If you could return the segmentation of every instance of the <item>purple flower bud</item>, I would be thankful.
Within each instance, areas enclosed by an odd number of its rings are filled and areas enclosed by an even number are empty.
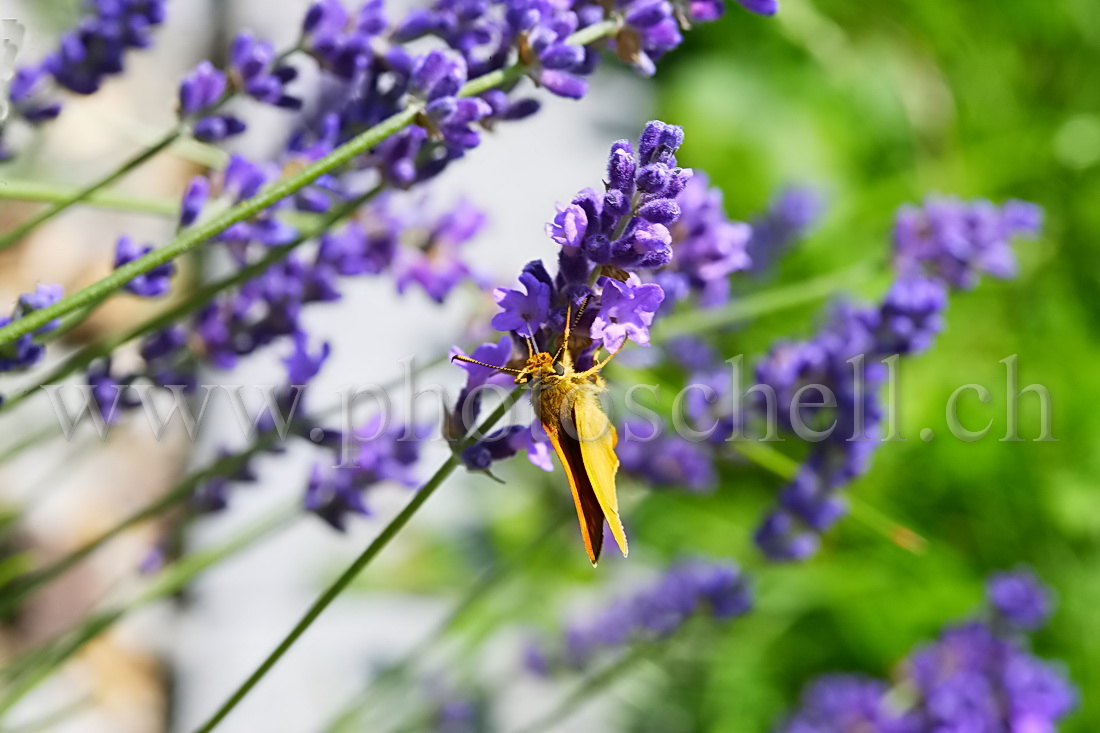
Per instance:
[[[672,5],[666,0],[638,0],[630,5],[626,15],[626,20],[630,25],[640,28],[646,28],[657,24],[672,17]]]
[[[724,14],[725,6],[723,0],[690,0],[688,4],[688,14],[691,21],[697,23],[717,21]]]
[[[261,168],[241,156],[235,154],[231,157],[224,173],[223,186],[226,191],[230,193],[238,200],[243,200],[255,196],[266,182],[267,177]]]
[[[417,59],[413,67],[409,82],[409,91],[427,101],[432,101],[442,97],[454,97],[467,79],[466,64],[462,57],[449,55],[437,49],[433,50]]]
[[[209,193],[209,181],[203,176],[195,176],[190,182],[182,198],[180,218],[180,227],[188,227],[195,222],[207,200]]]
[[[159,265],[129,281],[123,288],[129,292],[144,297],[156,297],[166,294],[170,288],[170,280],[175,271],[175,264],[170,261]],[[153,251],[153,247],[149,245],[139,246],[129,237],[123,236],[117,241],[114,263],[115,268],[121,267],[148,254]]]
[[[673,174],[663,162],[644,166],[638,173],[637,178],[638,189],[645,193],[653,195],[661,195],[667,190]]]
[[[680,216],[680,209],[675,200],[671,199],[656,199],[643,205],[637,212],[639,217],[653,223],[658,224],[669,225],[675,222]]]
[[[283,361],[287,371],[288,384],[295,386],[303,386],[308,384],[320,371],[331,352],[331,346],[329,342],[322,343],[319,351],[311,354],[308,348],[308,335],[301,331],[296,331],[293,336],[293,350]]]
[[[612,188],[605,193],[603,203],[601,219],[602,229],[607,230],[614,229],[615,223],[630,212],[631,200],[627,194],[620,189]]]
[[[611,261],[613,252],[611,242],[607,236],[602,234],[599,234],[589,237],[584,241],[583,251],[584,255],[594,264],[600,265],[607,264]]]
[[[1045,624],[1051,612],[1051,600],[1049,592],[1030,571],[1025,570],[1009,573],[994,574],[987,583],[987,595],[990,604],[998,617],[1018,628],[1027,631],[1036,630]]]
[[[213,66],[210,62],[204,60],[187,76],[181,81],[179,91],[179,105],[181,114],[187,115],[197,113],[217,103],[225,92],[227,82],[224,74]]]
[[[587,92],[587,82],[578,76],[564,71],[552,69],[543,69],[538,75],[538,82],[548,90],[558,96],[573,99],[582,99]]]
[[[193,133],[197,140],[210,143],[217,142],[242,133],[247,129],[246,124],[237,117],[230,115],[221,115],[201,119],[194,124]]]
[[[650,121],[645,127],[639,139],[639,158],[643,166],[656,162],[661,162],[667,165],[674,165],[674,155],[684,140],[684,133],[681,127],[658,121]]]
[[[571,71],[575,69],[583,63],[585,58],[584,48],[569,44],[555,44],[543,51],[539,56],[539,63],[546,69],[551,69]]]
[[[633,194],[636,168],[632,146],[628,140],[620,140],[612,144],[608,165],[608,183],[609,187],[623,192],[627,198]]]

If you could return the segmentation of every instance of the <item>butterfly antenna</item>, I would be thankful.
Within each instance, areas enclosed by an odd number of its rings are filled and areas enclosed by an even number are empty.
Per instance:
[[[561,345],[554,358],[555,363],[561,357],[569,342],[574,321],[571,311],[571,303],[567,308],[567,316],[565,324],[563,340]],[[585,297],[580,306],[576,315],[576,320],[578,323],[585,310],[592,296],[590,292]]]
[[[484,367],[499,371],[508,372],[517,374],[521,373],[521,370],[500,366],[490,364],[473,359],[459,354],[451,356],[452,363],[456,360],[474,364]]]
[[[533,339],[531,335],[525,335],[524,337],[526,342],[529,354],[529,359],[534,356],[536,350]],[[530,333],[530,326],[528,322],[528,330]]]

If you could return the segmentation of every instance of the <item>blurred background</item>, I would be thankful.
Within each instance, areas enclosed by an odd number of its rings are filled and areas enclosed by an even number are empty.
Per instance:
[[[1058,592],[1057,614],[1033,642],[1037,655],[1063,661],[1083,700],[1063,730],[1092,731],[1100,717],[1100,637],[1100,519],[1095,482],[1100,473],[1100,385],[1091,368],[1098,354],[1100,193],[1100,8],[1091,0],[888,3],[788,0],[774,19],[730,9],[723,21],[693,29],[648,82],[607,64],[583,103],[552,99],[537,118],[501,130],[434,187],[442,207],[463,195],[488,212],[490,224],[472,250],[492,281],[509,285],[524,261],[554,256],[541,225],[580,187],[599,184],[608,145],[655,117],[686,128],[680,163],[707,171],[733,217],[751,221],[790,182],[815,187],[827,202],[823,221],[765,277],[738,280],[737,292],[754,293],[888,256],[894,210],[931,192],[1035,201],[1046,210],[1045,235],[1017,248],[1022,274],[953,297],[945,331],[929,353],[902,363],[900,416],[903,441],[884,444],[851,495],[926,540],[916,553],[854,518],[842,521],[815,559],[756,573],[758,611],[728,624],[697,623],[595,688],[555,730],[766,731],[776,724],[815,674],[841,671],[883,676],[912,648],[978,608],[988,573],[1026,564]],[[580,550],[560,470],[546,475],[519,459],[499,468],[502,485],[480,476],[456,477],[224,724],[225,731],[430,730],[450,699],[478,710],[491,698],[497,728],[511,731],[555,708],[582,679],[541,680],[523,671],[523,643],[643,583],[670,560],[692,553],[733,559],[756,571],[762,564],[750,536],[781,480],[731,460],[713,494],[653,490],[627,480],[621,490],[633,546],[629,563],[609,556],[594,573]],[[210,714],[409,495],[397,488],[371,493],[374,515],[338,535],[313,516],[302,516],[209,570],[179,592],[130,614],[26,699],[12,725],[67,711],[51,728],[71,732],[190,730]],[[194,447],[181,436],[148,446],[141,430],[116,431],[103,451],[95,439],[41,445],[0,466],[6,572],[60,557],[171,486],[237,438],[236,425],[226,414]],[[215,59],[238,27],[287,43],[307,3],[175,1],[157,46],[92,100],[79,100],[35,150],[0,177],[89,181],[170,124],[176,80],[201,57]],[[177,518],[133,530],[52,585],[32,606],[6,618],[0,649],[5,660],[76,625],[85,613],[133,586],[135,571],[169,533],[192,553],[232,540],[301,495],[308,479],[308,450],[259,461],[260,482],[237,493],[229,512],[191,522]],[[357,283],[343,302],[313,315],[315,329],[334,343],[334,357],[313,389],[329,395],[345,384],[400,377],[400,358],[437,358],[467,324],[488,312],[476,295],[444,313],[419,293],[398,298],[386,280]],[[40,281],[65,282],[67,292],[102,275],[114,240],[123,231],[163,242],[171,223],[83,209],[61,218],[0,261],[5,303]],[[821,312],[817,304],[761,318],[721,338],[722,353],[760,355],[777,336],[808,336]],[[1005,442],[1007,403],[1004,358],[1017,353],[1020,384],[1042,383],[1052,393],[1054,442],[1038,442],[1039,404],[1032,394],[1020,398],[1021,442]],[[30,31],[22,54],[35,58],[76,15],[78,3],[0,3],[0,16],[21,18]],[[922,427],[946,436],[944,406],[957,386],[983,384],[994,394],[990,405],[962,400],[964,425],[994,424],[982,441],[919,440]],[[182,152],[125,181],[123,191],[174,198],[198,164]],[[137,318],[124,299],[61,348],[123,328]],[[278,371],[277,353],[232,373],[241,384]],[[48,404],[21,412],[28,431],[50,425]],[[20,205],[4,201],[0,229],[26,214]],[[441,367],[429,375],[453,389],[463,376]],[[440,624],[472,595],[476,601],[440,635]],[[274,149],[285,132],[272,112],[268,136]],[[248,135],[249,154],[264,154],[264,135]],[[217,261],[193,264],[197,272],[218,273]],[[437,445],[423,465],[429,471],[444,451]]]

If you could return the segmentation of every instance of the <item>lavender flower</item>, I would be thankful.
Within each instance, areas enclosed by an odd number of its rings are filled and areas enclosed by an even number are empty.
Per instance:
[[[1030,571],[1023,570],[1009,573],[994,574],[987,583],[987,596],[988,602],[997,617],[1013,627],[1026,631],[1031,631],[1042,627],[1050,616],[1052,603],[1049,592]]]
[[[1033,204],[1011,200],[1000,208],[986,201],[964,202],[957,198],[929,197],[921,207],[906,207],[898,213],[894,230],[894,243],[897,269],[903,273],[923,273],[942,279],[953,287],[967,289],[975,287],[982,272],[1001,278],[1013,277],[1016,272],[1016,263],[1011,247],[1012,239],[1018,237],[1033,238],[1038,235],[1041,224],[1041,210]]]
[[[403,293],[413,284],[419,285],[435,301],[442,302],[456,286],[474,276],[473,269],[462,259],[462,249],[483,227],[485,218],[482,212],[467,202],[461,201],[454,209],[428,224],[422,241],[417,249],[402,248],[394,263],[398,293]]]
[[[251,33],[243,32],[235,38],[230,52],[231,74],[234,84],[247,94],[257,100],[274,106],[289,109],[300,109],[302,100],[287,93],[286,86],[297,77],[297,70],[278,61],[274,48],[269,42],[256,39]]]
[[[827,675],[814,683],[804,692],[799,710],[778,727],[781,733],[844,733],[858,729],[886,733],[922,733],[926,731],[1053,731],[1058,721],[1076,706],[1076,694],[1059,669],[1034,657],[1017,640],[998,636],[992,627],[975,620],[945,629],[937,640],[918,649],[905,660],[896,688],[880,680],[842,675]],[[1025,596],[1045,595],[1045,590],[1031,577],[999,575],[990,580],[990,589],[1007,583],[1026,583]]]
[[[87,0],[88,14],[82,18],[77,28],[63,35],[58,49],[44,60],[42,66],[61,86],[80,94],[91,94],[98,91],[105,77],[123,72],[125,54],[128,49],[145,48],[151,44],[151,29],[164,22],[166,11],[166,0]]]
[[[90,387],[92,400],[106,425],[115,425],[122,413],[141,405],[140,401],[127,394],[127,388],[134,378],[134,374],[116,378],[112,373],[112,359],[107,357],[92,365],[86,372],[87,383]]]
[[[779,9],[779,4],[778,0],[736,0],[740,5],[751,12],[761,15],[769,16],[777,13]]]
[[[541,440],[535,436],[535,427],[516,425],[495,432],[479,442],[465,449],[461,455],[462,461],[468,470],[488,473],[493,462],[510,458],[520,452],[524,452],[531,463],[548,472],[553,470],[549,444],[544,435]]]
[[[797,477],[780,492],[779,508],[765,519],[756,534],[756,542],[772,559],[802,559],[817,549],[816,534],[830,528],[845,510],[836,492],[867,469],[882,415],[876,393],[886,374],[883,364],[869,361],[868,353],[873,355],[878,314],[875,310],[850,307],[841,304],[814,341],[780,344],[757,366],[757,381],[776,394],[775,420],[785,431],[812,438],[809,454]],[[821,407],[831,393],[834,407]],[[765,400],[763,408],[772,410]],[[800,408],[793,408],[798,399]]]
[[[37,342],[35,337],[49,333],[60,325],[56,319],[47,323],[32,333],[26,334],[13,342],[0,346],[0,372],[19,371],[35,366],[45,354],[45,348]],[[39,284],[34,292],[20,296],[11,317],[0,316],[0,327],[6,326],[31,312],[50,306],[62,298],[62,286],[50,284]]]
[[[600,342],[608,351],[615,352],[622,348],[627,337],[642,346],[649,344],[649,326],[653,323],[654,316],[664,297],[663,291],[659,285],[652,283],[643,284],[633,274],[626,283],[607,277],[601,277],[597,284],[601,286],[601,305],[599,313],[593,322],[590,333],[593,339]]]
[[[729,275],[750,267],[750,259],[746,249],[752,236],[752,228],[746,224],[729,220],[724,213],[721,190],[710,187],[706,176],[697,173],[690,178],[676,201],[680,214],[671,230],[673,257],[670,265],[655,275],[667,295],[666,306],[692,293],[697,294],[700,307],[710,307],[727,302],[729,295]]]
[[[617,446],[617,451],[623,471],[644,481],[649,486],[656,488],[679,488],[698,493],[706,493],[713,490],[717,481],[714,465],[714,457],[707,447],[687,440],[677,435],[654,436],[651,427],[638,422],[628,422],[620,432],[624,437]]]
[[[311,353],[308,346],[309,335],[302,331],[296,331],[292,338],[294,349],[283,361],[288,375],[288,384],[295,386],[303,386],[308,384],[319,372],[331,353],[331,345],[325,341],[317,352]]]
[[[222,102],[227,88],[227,77],[209,62],[204,60],[187,76],[181,81],[179,91],[179,112],[181,117],[200,117],[194,124],[193,133],[197,139],[206,142],[217,142],[246,131],[247,126],[241,119],[232,114],[202,115]]]
[[[817,680],[803,692],[798,713],[779,728],[782,733],[847,733],[851,731],[866,731],[870,733],[918,733],[919,729],[903,719],[892,709],[887,700],[889,685],[879,680],[851,675],[825,675]]]
[[[582,623],[572,623],[567,626],[557,649],[550,651],[543,647],[529,645],[524,654],[526,659],[538,661],[529,669],[543,675],[548,668],[563,663],[576,669],[585,668],[596,655],[626,644],[669,637],[693,616],[704,615],[720,621],[726,621],[746,614],[752,609],[752,596],[746,580],[736,565],[697,559],[679,561],[669,567],[656,582],[628,597],[614,601]]]
[[[197,176],[191,180],[182,198],[179,223],[181,228],[192,225],[198,218],[209,196],[209,182],[205,177]]]
[[[448,439],[453,443],[463,439],[475,424],[480,412],[481,399],[480,392],[484,385],[491,384],[503,387],[512,384],[512,377],[505,373],[472,362],[459,361],[457,362],[467,373],[467,382],[459,394],[455,407],[448,417],[445,432]],[[478,346],[469,356],[480,363],[504,367],[509,363],[512,357],[512,342],[508,336],[504,336],[498,343],[486,343]],[[467,356],[461,349],[456,348],[451,350],[451,356],[459,355]],[[482,470],[486,467],[479,465],[477,469]]]
[[[777,424],[787,432],[798,432],[790,413],[795,399],[806,385],[824,385],[836,399],[836,407],[811,415],[805,407],[797,412],[802,426],[814,431],[833,424],[832,433],[814,439],[796,478],[780,491],[779,507],[766,518],[756,533],[756,542],[772,559],[803,559],[818,549],[818,535],[837,521],[846,510],[838,491],[867,470],[881,419],[878,392],[886,374],[882,359],[898,354],[917,354],[927,349],[942,329],[949,287],[973,285],[979,272],[1011,273],[1012,254],[1008,238],[1015,232],[1036,232],[1042,216],[1034,205],[1016,201],[1000,209],[984,202],[967,206],[955,200],[931,200],[924,209],[902,208],[894,231],[899,276],[877,308],[838,304],[826,325],[813,340],[799,343],[778,343],[758,366],[757,381],[775,391]]]
[[[672,4],[666,0],[632,0],[621,5],[625,23],[614,39],[616,52],[620,59],[630,64],[643,75],[650,76],[655,73],[655,63],[665,54],[680,45],[682,41],[678,23],[674,16]]]
[[[129,292],[144,297],[156,297],[166,294],[170,288],[170,281],[175,272],[175,264],[169,261],[133,278],[123,288]],[[115,268],[121,267],[152,252],[154,248],[150,245],[138,245],[129,237],[123,236],[117,241],[114,263]]]
[[[876,351],[882,354],[917,354],[928,349],[944,326],[943,313],[946,309],[948,296],[947,291],[941,280],[913,275],[899,277],[885,296],[880,311],[880,326],[876,335]]]
[[[376,417],[358,432],[356,439],[372,437],[361,442],[358,455],[353,465],[325,469],[318,463],[313,466],[305,497],[305,506],[338,531],[345,531],[348,514],[370,515],[364,494],[370,487],[383,482],[392,482],[414,488],[417,484],[413,469],[419,457],[419,441],[401,439],[402,430],[382,431],[380,418]]]

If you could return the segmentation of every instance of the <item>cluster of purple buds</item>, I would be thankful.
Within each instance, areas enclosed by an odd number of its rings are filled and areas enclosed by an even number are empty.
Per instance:
[[[9,113],[33,125],[37,125],[57,118],[62,110],[61,103],[49,97],[49,76],[40,65],[18,68],[7,90],[10,102]],[[0,144],[0,162],[10,159],[11,153]],[[0,123],[0,134],[4,128]]]
[[[1050,590],[1046,588],[1030,570],[1023,569],[995,574],[988,580],[986,589],[987,601],[993,616],[993,624],[1007,630],[1027,632],[1035,631],[1045,625],[1053,610],[1053,599]]]
[[[716,562],[699,559],[691,559],[675,563],[651,586],[643,589],[628,597],[617,600],[584,622],[568,624],[562,636],[561,642],[552,649],[533,643],[525,650],[526,665],[533,673],[545,675],[553,668],[562,664],[573,669],[583,669],[600,653],[632,643],[668,638],[693,617],[703,615],[723,622],[746,614],[752,609],[752,594],[746,579],[737,566],[729,562]]]
[[[1031,655],[1016,632],[1041,626],[1049,610],[1049,592],[1029,573],[994,575],[986,590],[995,615],[994,623],[973,621],[947,628],[936,641],[916,650],[903,662],[899,679],[892,685],[880,680],[848,675],[824,675],[804,692],[800,709],[779,727],[781,733],[840,733],[857,730],[872,733],[922,733],[926,731],[1054,731],[1059,721],[1076,706],[1077,694],[1060,669]],[[1013,618],[1026,619],[1027,626],[1009,626],[1007,635],[999,633],[998,621]]]
[[[208,61],[204,60],[189,74],[181,81],[179,89],[179,113],[181,117],[198,117],[193,127],[193,133],[196,138],[204,142],[217,142],[242,133],[247,129],[246,123],[237,116],[230,114],[214,114],[212,110],[224,100],[227,88],[227,80],[225,74],[216,68]]]
[[[968,205],[943,199],[926,208],[928,213],[906,207],[900,211],[895,229],[897,278],[877,308],[839,304],[827,324],[812,341],[777,344],[757,367],[757,383],[769,386],[777,396],[776,405],[763,405],[786,433],[798,433],[791,420],[792,407],[799,397],[806,404],[805,388],[811,390],[809,397],[825,399],[826,395],[808,385],[825,385],[837,401],[830,410],[821,409],[821,402],[800,408],[801,425],[814,429],[814,421],[829,422],[835,417],[835,427],[827,437],[811,441],[809,454],[795,479],[781,490],[778,508],[768,515],[756,534],[757,544],[773,559],[800,560],[816,552],[820,534],[834,524],[846,510],[837,492],[866,471],[876,446],[882,412],[877,392],[885,377],[884,359],[897,355],[916,355],[929,348],[941,330],[950,288],[972,284],[979,270],[991,272],[988,262],[1011,263],[1012,253],[1007,236],[1021,232],[1035,233],[1042,216],[1035,205],[1012,201],[1000,210],[984,202]],[[1015,269],[1003,266],[995,271],[1005,277]],[[935,220],[937,235],[923,228]],[[997,251],[985,260],[974,253]],[[959,257],[947,253],[949,243],[954,253],[969,253]]]
[[[302,100],[288,93],[286,86],[297,78],[298,72],[294,67],[281,63],[272,44],[267,41],[256,39],[251,33],[243,32],[234,39],[230,52],[230,64],[229,77],[234,87],[260,102],[285,109],[296,110],[302,108]]]
[[[54,319],[32,333],[26,334],[13,342],[0,347],[0,372],[22,371],[36,365],[43,357],[46,348],[35,339],[56,329],[60,322]],[[62,289],[60,285],[39,284],[33,293],[21,295],[10,317],[0,316],[0,327],[4,327],[32,312],[54,304],[62,298]]]
[[[142,341],[139,351],[143,364],[124,374],[117,373],[109,356],[92,363],[85,374],[86,382],[90,387],[93,404],[106,425],[114,425],[124,413],[142,405],[141,399],[127,388],[144,380],[155,386],[190,393],[196,386],[194,354],[187,348],[187,330],[178,325],[150,335]]]
[[[152,43],[151,30],[165,21],[166,0],[85,0],[86,12],[75,27],[62,35],[57,48],[38,64],[18,68],[8,90],[11,113],[34,126],[53,119],[60,114],[62,104],[52,97],[49,80],[75,93],[86,95],[96,93],[107,77],[122,73],[126,54],[129,50],[147,48]],[[3,146],[3,125],[0,123],[0,162],[10,159],[13,154]]]
[[[560,10],[548,2],[531,1],[527,2],[520,1],[509,4],[506,16],[510,27],[518,37],[520,58],[530,70],[529,74],[536,83],[556,95],[572,99],[582,98],[587,92],[588,84],[584,77],[592,73],[598,64],[599,56],[594,50],[567,43],[567,39],[578,29],[580,21],[576,12]]]
[[[369,0],[362,4],[354,17],[350,15],[340,0],[320,0],[310,6],[303,21],[302,28],[303,47],[328,71],[345,80],[355,79],[367,71],[372,63],[374,54],[371,44],[372,39],[387,29],[382,0]]]
[[[157,297],[169,293],[171,277],[175,274],[176,267],[174,262],[169,261],[139,275],[128,282],[124,287],[127,292],[144,297]],[[142,257],[153,251],[152,245],[139,245],[127,236],[121,236],[117,242],[114,263],[116,269]]]
[[[713,452],[710,445],[693,442],[675,434],[655,434],[656,427],[642,421],[627,421],[619,433],[620,438],[616,451],[620,461],[620,469],[625,473],[643,480],[649,488],[685,489],[697,493],[706,493],[713,490],[717,482]]]
[[[330,344],[324,341],[316,350],[310,347],[308,334],[298,330],[291,338],[292,349],[282,361],[286,372],[285,384],[273,394],[273,401],[265,404],[265,409],[255,422],[256,432],[264,439],[274,436],[307,439],[312,443],[335,448],[341,445],[342,437],[340,430],[319,427],[314,420],[299,415],[306,411],[302,401],[308,386],[321,370],[331,354]],[[218,512],[228,507],[231,487],[235,484],[250,484],[256,481],[256,474],[249,457],[232,472],[212,478],[197,488],[192,498],[193,509],[200,512]],[[143,346],[143,353],[149,365],[147,372],[152,371],[153,363],[148,356],[159,355],[161,359],[180,354],[183,346],[178,335],[166,334],[155,338],[160,347],[154,351],[150,342]],[[286,449],[281,441],[272,441],[263,448],[270,453],[281,453]],[[307,500],[307,509],[313,509]]]
[[[407,436],[402,428],[385,429],[377,417],[353,436],[359,449],[352,464],[328,467],[318,462],[313,466],[305,496],[305,506],[338,531],[345,531],[348,515],[369,516],[370,512],[365,499],[365,491],[379,483],[390,482],[411,488],[418,486],[414,469],[419,458],[420,442],[415,433]]]
[[[1042,211],[1036,204],[1020,201],[1009,201],[999,207],[985,200],[967,202],[956,198],[930,197],[919,207],[907,207],[899,212],[894,229],[895,266],[900,274],[922,274],[943,280],[953,288],[973,288],[983,272],[1001,278],[1010,278],[1016,275],[1017,266],[1011,243],[1015,237],[1035,238],[1042,226]]]
[[[671,229],[673,255],[670,264],[654,275],[655,281],[660,284],[666,295],[665,308],[692,295],[700,307],[713,307],[729,301],[730,277],[733,273],[748,269],[752,263],[746,248],[754,235],[753,228],[744,223],[729,220],[724,210],[721,189],[710,187],[705,174],[696,173],[687,183],[677,200],[681,215]]]
[[[675,153],[683,141],[683,128],[656,121],[647,124],[639,140],[637,158],[630,142],[622,139],[612,145],[607,172],[606,190],[602,194],[590,188],[582,190],[568,206],[560,207],[553,223],[546,225],[549,236],[560,245],[558,285],[565,288],[587,287],[592,267],[605,266],[630,271],[658,269],[672,261],[672,238],[669,228],[681,217],[677,198],[689,181],[693,171],[676,166]]]
[[[812,341],[779,343],[757,366],[756,383],[767,386],[775,396],[774,405],[768,392],[762,394],[760,408],[768,412],[768,420],[786,433],[810,439],[810,451],[796,477],[780,491],[779,505],[764,521],[756,533],[756,542],[769,557],[784,560],[803,559],[817,551],[819,535],[830,527],[845,513],[845,506],[837,491],[866,471],[877,440],[882,413],[877,392],[885,377],[885,366],[875,359],[878,353],[874,337],[879,315],[874,309],[857,307],[838,303],[826,325]],[[831,393],[833,405],[827,405]],[[817,434],[803,435],[807,430]]]
[[[613,5],[624,21],[614,39],[615,51],[621,60],[634,66],[640,73],[649,76],[655,72],[655,63],[668,52],[678,47],[682,42],[681,28],[689,28],[693,23],[710,22],[716,20],[724,14],[724,3],[720,0],[619,0]],[[774,15],[778,10],[778,0],[738,0],[740,5],[751,12],[763,15]]]
[[[61,86],[80,94],[92,94],[99,89],[105,77],[123,72],[125,53],[131,49],[147,48],[151,43],[151,29],[163,23],[166,13],[166,0],[88,0],[88,14],[83,17],[77,27],[63,35],[58,49],[43,61],[42,66]]]

